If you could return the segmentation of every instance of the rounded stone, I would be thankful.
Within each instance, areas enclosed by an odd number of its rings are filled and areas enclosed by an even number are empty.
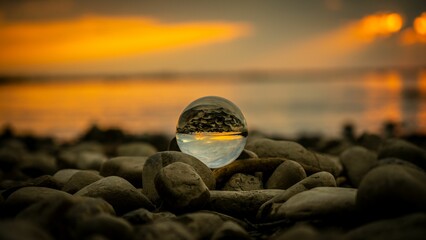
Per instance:
[[[236,223],[232,221],[226,221],[216,230],[211,238],[211,240],[224,240],[228,239],[239,240],[250,240],[252,239],[246,230]]]
[[[302,166],[298,163],[294,161],[288,160],[279,165],[272,174],[266,183],[266,188],[271,189],[286,189],[305,178],[306,178],[306,173]]]
[[[93,236],[100,235],[105,237],[108,239],[121,239],[125,240],[128,239],[132,239],[132,235],[133,227],[126,220],[107,214],[98,214],[98,215],[82,220],[77,226],[76,231],[77,239],[84,239]]]
[[[360,185],[357,197],[357,204],[359,208],[370,215],[381,216],[395,216],[416,211],[426,211],[426,173],[422,170],[401,165],[388,164],[377,167],[373,169],[365,176]]]
[[[354,146],[344,151],[340,156],[340,160],[346,170],[347,175],[351,183],[354,187],[358,187],[361,181],[365,174],[378,164],[377,158],[377,154],[363,147],[358,146]]]
[[[164,167],[160,170],[155,179],[155,186],[158,193],[162,200],[168,208],[177,211],[182,211],[195,210],[199,209],[206,204],[210,197],[209,190],[201,178],[192,166],[181,162],[175,162]]]
[[[116,176],[110,176],[101,179],[83,188],[74,194],[77,196],[84,196],[96,198],[102,198],[112,205],[117,213],[117,214],[121,215],[135,209],[143,207],[149,209],[154,209],[153,205],[145,195],[144,195],[131,184],[124,179]]]
[[[143,167],[148,157],[116,157],[108,160],[103,163],[100,170],[100,174],[103,176],[118,176],[123,178],[130,182],[133,185],[138,188],[143,186],[142,181],[142,175]]]
[[[128,143],[120,145],[117,149],[117,156],[150,156],[156,153],[158,151],[155,147],[148,143],[142,142],[135,142],[133,143]]]
[[[379,149],[378,155],[378,159],[387,158],[398,158],[413,163],[422,168],[426,170],[426,151],[423,149],[411,143],[401,139],[388,139],[382,143]]]
[[[72,175],[72,176],[64,186],[63,186],[62,190],[71,194],[73,194],[81,189],[86,186],[103,178],[98,174],[92,171],[82,170],[78,172]]]
[[[181,152],[167,151],[163,152],[160,152],[153,155],[148,158],[144,165],[142,173],[143,191],[146,196],[154,203],[158,202],[160,199],[156,190],[154,180],[158,172],[164,167],[172,163],[177,162],[182,162],[192,166],[203,181],[210,190],[215,188],[216,181],[213,175],[211,170],[203,163],[194,157]]]

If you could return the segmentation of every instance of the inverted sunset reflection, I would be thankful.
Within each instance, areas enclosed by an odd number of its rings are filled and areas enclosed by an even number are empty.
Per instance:
[[[155,20],[139,17],[113,17],[87,16],[75,19],[39,22],[0,23],[0,65],[4,67],[10,66],[32,64],[42,64],[83,61],[137,55],[155,52],[169,51],[231,40],[243,36],[249,32],[249,25],[225,22],[198,22],[176,23],[162,23]]]

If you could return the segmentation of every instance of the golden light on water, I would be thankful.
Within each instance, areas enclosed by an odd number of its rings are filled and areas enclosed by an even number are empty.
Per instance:
[[[426,35],[426,12],[423,12],[420,16],[415,19],[413,24],[415,32],[418,34],[422,35]]]
[[[395,33],[400,31],[402,27],[404,22],[402,16],[397,13],[379,13],[370,15],[364,17],[356,27],[356,33],[359,38],[366,40],[372,40],[378,36],[385,36],[390,34]]]
[[[141,17],[116,17],[86,16],[78,19],[38,22],[0,23],[0,65],[4,68],[17,65],[67,63],[138,55],[155,52],[172,51],[181,49],[227,41],[243,36],[249,32],[249,25],[217,21],[212,22],[161,23],[155,20]]]

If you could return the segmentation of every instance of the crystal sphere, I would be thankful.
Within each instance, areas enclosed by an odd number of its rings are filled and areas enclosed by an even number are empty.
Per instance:
[[[233,162],[240,154],[243,150],[245,146],[248,134],[246,120],[239,108],[234,104],[225,98],[214,96],[206,96],[198,99],[189,104],[183,111],[179,118],[177,126],[176,135],[177,143],[181,151],[197,158],[207,165],[210,168],[218,168]]]

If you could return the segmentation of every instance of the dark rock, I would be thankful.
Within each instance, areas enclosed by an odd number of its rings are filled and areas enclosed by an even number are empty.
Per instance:
[[[382,145],[380,146],[378,154],[378,159],[387,158],[398,158],[415,164],[423,169],[426,169],[426,151],[419,147],[411,143],[401,139],[389,139],[384,141]]]
[[[157,149],[153,146],[151,144],[143,142],[134,142],[132,143],[128,143],[120,145],[117,149],[117,155],[120,156],[150,156],[156,153],[157,153]]]
[[[342,167],[339,162],[332,159],[328,156],[309,151],[299,144],[295,142],[287,141],[277,141],[269,139],[256,139],[251,141],[247,144],[246,149],[254,152],[261,158],[270,158],[277,157],[284,158],[298,162],[304,168],[307,173],[313,173],[321,171],[326,171],[331,173],[335,176],[338,176],[342,170]]]
[[[208,204],[207,208],[212,210],[218,212],[230,215],[236,217],[254,217],[262,204],[285,191],[283,190],[269,189],[271,190],[264,190],[242,191],[210,191],[210,200]]]
[[[31,177],[37,177],[43,175],[56,173],[57,167],[56,159],[52,156],[45,153],[39,152],[41,153],[37,153],[25,154],[23,157],[23,161],[21,165],[20,166],[21,171],[27,175]]]
[[[5,240],[27,240],[25,239],[32,240],[51,240],[53,239],[47,232],[30,222],[23,220],[10,220],[6,221],[0,222],[0,239]]]
[[[6,172],[18,167],[21,162],[22,162],[22,156],[23,154],[18,151],[18,152],[6,147],[1,147],[0,150],[0,170],[2,170]]]
[[[179,211],[186,211],[197,210],[204,206],[210,197],[209,190],[201,178],[193,167],[183,162],[174,162],[164,167],[160,170],[155,178],[155,185],[157,192],[166,206],[172,210]]]
[[[194,240],[198,239],[193,236],[190,231],[181,224],[177,222],[171,221],[162,221],[162,222],[144,225],[136,228],[135,227],[134,240],[155,240],[159,239],[164,240]]]
[[[98,197],[102,198],[112,205],[117,213],[117,214],[121,215],[135,209],[139,208],[154,209],[154,207],[150,201],[139,191],[132,185],[129,182],[122,178],[114,176],[110,176],[99,180],[83,188],[74,194],[77,196],[84,196],[97,198]]]
[[[51,198],[40,201],[32,205],[19,213],[16,218],[19,219],[28,220],[36,224],[49,232],[58,239],[76,239],[75,232],[77,225],[82,221],[102,213],[113,214],[114,212],[112,207],[102,199],[92,199],[79,197],[65,196],[60,197]]]
[[[252,175],[237,173],[232,176],[222,189],[222,190],[229,191],[243,191],[258,190],[263,189],[263,184],[261,180],[257,177]]]
[[[373,169],[365,176],[360,185],[357,197],[357,204],[359,208],[369,215],[374,216],[395,216],[416,211],[426,211],[426,175],[424,171],[414,168],[401,165],[394,165],[390,164],[377,167]]]
[[[416,165],[412,163],[401,159],[395,158],[383,158],[378,161],[378,166],[389,165],[399,165],[407,167],[409,167],[417,169],[421,171],[423,171],[423,169]]]
[[[357,139],[357,144],[363,147],[372,151],[377,151],[379,148],[382,142],[382,138],[376,134],[364,133]]]
[[[272,236],[271,236],[270,240],[316,240],[320,239],[320,234],[316,229],[309,225],[305,224],[297,224],[289,229],[281,230],[277,232]]]
[[[101,176],[118,176],[124,178],[137,188],[142,187],[142,173],[143,167],[148,157],[117,157],[108,160],[102,164],[100,171]]]
[[[293,196],[284,203],[275,211],[271,213],[271,218],[276,219],[282,219],[284,218],[292,220],[333,219],[346,218],[355,215],[356,211],[356,206],[355,202],[357,190],[349,188],[329,187],[317,187],[300,193]]]
[[[129,212],[122,216],[122,218],[134,225],[138,225],[152,223],[159,220],[172,220],[176,218],[176,215],[170,212],[162,212],[154,213],[142,208]]]
[[[383,220],[372,222],[363,226],[359,227],[348,232],[345,237],[351,240],[395,240],[404,239],[417,240],[421,240],[425,239],[426,233],[426,215],[423,211],[423,213],[417,213],[397,218]]]
[[[326,172],[319,172],[311,175],[297,183],[292,186],[286,190],[269,200],[264,203],[259,209],[257,216],[258,219],[266,218],[269,219],[273,219],[276,211],[280,208],[282,204],[295,195],[302,192],[313,188],[320,187],[336,187],[336,182],[334,178],[330,173]]]
[[[247,231],[239,225],[234,222],[230,221],[226,221],[216,230],[211,238],[211,240],[225,240],[229,239],[238,240],[250,240],[251,238]]]
[[[65,192],[54,189],[42,187],[23,187],[14,192],[7,198],[5,203],[8,211],[9,211],[13,214],[16,214],[18,212],[34,203],[41,201],[45,199],[55,199],[59,197],[72,196]]]
[[[24,187],[34,186],[35,187],[43,187],[55,189],[61,189],[62,185],[53,178],[52,176],[48,175],[44,175],[42,176],[24,181],[12,181],[2,187],[6,189],[0,193],[5,198],[6,198],[11,194],[17,190]]]
[[[58,156],[58,163],[60,168],[75,168],[85,170],[99,170],[103,162],[107,160],[102,145],[95,143],[81,143],[78,145],[61,151]]]
[[[298,163],[294,161],[288,160],[279,165],[272,174],[268,180],[266,184],[266,188],[271,189],[286,189],[303,179],[306,178],[306,174],[302,166]]]
[[[354,187],[358,187],[362,179],[366,173],[378,164],[377,158],[377,154],[365,148],[359,146],[355,146],[350,148],[345,151],[340,155],[340,159],[343,165],[346,170],[347,175],[350,181]]]
[[[98,214],[98,215],[82,220],[78,225],[76,231],[77,239],[84,239],[93,236],[100,235],[105,237],[108,239],[121,239],[125,240],[128,239],[132,239],[133,235],[133,228],[128,222],[123,219],[111,215],[105,214]]]
[[[88,185],[101,179],[102,177],[98,174],[92,171],[82,170],[78,172],[72,175],[72,176],[64,186],[62,190],[71,194],[75,193],[84,187]]]
[[[159,170],[168,165],[175,162],[182,162],[192,166],[193,167],[209,189],[215,189],[215,179],[213,175],[211,170],[203,163],[199,160],[189,155],[180,152],[166,151],[164,152],[160,152],[153,155],[148,158],[143,168],[142,177],[143,187],[143,191],[149,199],[155,203],[160,200],[157,192],[155,188],[154,180]]]
[[[237,160],[253,159],[257,159],[258,158],[257,154],[249,150],[245,149],[244,149],[238,157]]]
[[[214,232],[226,221],[219,215],[213,213],[205,212],[196,212],[182,215],[178,217],[175,221],[180,223],[186,227],[193,235],[196,239],[210,239]]]
[[[62,169],[58,171],[53,175],[53,177],[55,180],[63,185],[65,185],[74,174],[80,171],[79,169]]]

